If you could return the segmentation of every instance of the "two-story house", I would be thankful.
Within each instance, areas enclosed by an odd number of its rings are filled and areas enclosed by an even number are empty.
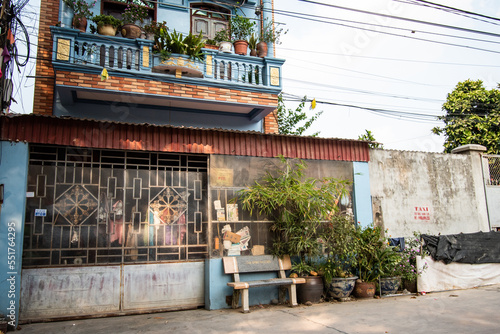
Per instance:
[[[15,278],[13,299],[0,301],[3,310],[13,303],[17,321],[36,321],[59,318],[110,315],[203,307],[210,309],[229,307],[225,297],[232,294],[222,270],[221,257],[228,254],[251,254],[254,246],[266,254],[271,242],[268,219],[249,216],[233,203],[237,191],[257,180],[275,161],[276,156],[305,159],[309,162],[311,176],[334,176],[354,181],[353,196],[344,204],[353,210],[357,220],[371,222],[370,200],[367,179],[368,143],[359,141],[278,135],[274,112],[282,86],[282,59],[276,59],[270,43],[268,56],[262,58],[204,49],[203,60],[194,62],[175,54],[161,61],[155,53],[153,40],[123,38],[120,32],[114,37],[75,30],[71,25],[72,12],[62,0],[43,0],[41,8],[33,115],[2,115],[0,119],[1,137],[2,229],[16,231],[8,250],[16,261],[12,268],[2,267],[2,275]],[[209,38],[227,25],[232,15],[242,15],[254,21],[258,29],[274,16],[272,0],[232,1],[171,0],[133,1],[148,9],[148,20],[166,21],[170,31],[200,33]],[[93,13],[120,16],[127,4],[123,0],[98,0]],[[228,229],[246,234],[246,245],[226,250],[221,234]],[[251,303],[269,303],[271,297],[265,292],[253,294]],[[1,285],[1,296],[7,295],[11,285]]]

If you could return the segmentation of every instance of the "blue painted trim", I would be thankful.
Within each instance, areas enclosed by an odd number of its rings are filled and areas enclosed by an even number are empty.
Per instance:
[[[152,73],[148,72],[144,73],[138,72],[131,72],[108,69],[109,76],[115,76],[163,82],[211,87],[228,89],[262,93],[277,94],[281,93],[281,88],[265,87],[258,87],[242,84],[228,84],[222,81],[216,80],[193,78],[178,78],[169,75]],[[81,66],[69,63],[55,61],[52,63],[55,71],[74,71],[82,73],[100,75],[103,67],[89,65]]]
[[[353,162],[353,176],[354,180],[353,189],[353,207],[355,220],[360,226],[364,227],[368,226],[373,222],[372,205],[368,162]]]
[[[0,263],[0,313],[6,315],[7,319],[14,328],[18,326],[19,314],[22,258],[26,200],[27,182],[29,151],[27,143],[1,141],[0,144],[1,148],[0,152],[1,156],[0,161],[0,184],[4,184],[4,201],[0,213],[0,256],[3,260]]]
[[[173,10],[181,12],[188,12],[189,10],[189,8],[187,8],[185,0],[181,0],[181,4],[169,3],[167,3],[167,0],[159,0],[158,4],[158,8],[166,9],[169,10]]]

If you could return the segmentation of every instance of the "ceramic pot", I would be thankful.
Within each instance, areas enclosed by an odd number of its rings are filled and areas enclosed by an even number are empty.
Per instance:
[[[242,40],[238,40],[233,43],[235,53],[241,55],[247,55],[248,43],[247,41]]]
[[[305,302],[317,303],[320,301],[323,291],[323,280],[321,276],[309,276],[305,277],[307,283],[297,285],[297,301],[302,304],[307,303]]]
[[[250,56],[255,56],[253,57],[257,56],[257,51],[255,49],[251,49],[250,52]]]
[[[398,290],[401,284],[401,278],[399,277],[388,277],[384,278],[380,278],[380,287],[382,295],[384,295],[395,294]]]
[[[375,282],[363,282],[359,280],[357,280],[353,291],[353,295],[357,298],[373,298],[375,294]]]
[[[404,280],[403,283],[403,288],[407,290],[409,292],[413,293],[417,293],[417,280],[415,279],[416,280],[408,281]]]
[[[219,51],[226,53],[232,53],[232,43],[228,42],[221,42],[219,46]]]
[[[122,36],[126,38],[133,39],[139,38],[141,37],[142,31],[140,27],[134,24],[127,23],[122,26],[121,32]]]
[[[257,53],[259,57],[266,57],[268,53],[268,46],[266,42],[259,42],[256,47],[257,47]]]
[[[111,26],[113,25],[109,25],[105,24],[107,25],[98,25],[97,30],[98,34],[108,36],[115,36],[117,31],[117,27]]]
[[[346,298],[350,296],[350,295],[354,289],[356,281],[358,277],[338,278],[336,277],[331,280],[329,284],[326,284],[327,291],[329,296],[333,298],[340,299]]]
[[[87,18],[83,17],[80,17],[75,15],[73,18],[72,23],[73,27],[81,31],[82,32],[86,32],[87,24]]]

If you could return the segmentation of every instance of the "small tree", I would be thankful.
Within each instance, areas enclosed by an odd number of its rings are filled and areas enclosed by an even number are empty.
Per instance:
[[[278,125],[279,133],[281,134],[296,135],[300,136],[311,126],[314,121],[316,121],[323,112],[323,111],[317,112],[309,118],[307,114],[304,110],[303,112],[307,98],[306,96],[303,97],[299,105],[295,110],[287,109],[284,103],[283,98],[281,93],[278,97],[278,105],[277,109],[276,114]],[[317,132],[311,135],[314,136],[318,136],[320,132]]]
[[[302,160],[294,164],[280,156],[283,167],[274,173],[268,171],[262,181],[240,191],[239,196],[242,202],[242,208],[251,212],[255,210],[270,217],[274,222],[271,229],[275,234],[272,250],[273,255],[280,256],[288,254],[300,256],[300,262],[294,266],[294,270],[303,274],[311,270],[307,267],[307,259],[315,259],[320,253],[321,246],[318,237],[320,224],[338,210],[337,204],[342,196],[348,196],[348,181],[331,178],[316,179],[312,178],[305,178],[304,171],[307,166]]]
[[[369,147],[372,148],[383,148],[383,144],[379,143],[376,142],[376,140],[371,131],[365,129],[365,134],[361,135],[358,136],[358,140],[369,141],[373,142],[369,144]]]

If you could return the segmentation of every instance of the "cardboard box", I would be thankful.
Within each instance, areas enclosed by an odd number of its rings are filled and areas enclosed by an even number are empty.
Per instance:
[[[228,240],[232,242],[234,244],[239,243],[241,239],[241,236],[235,233],[231,232],[226,232],[224,235],[224,240]]]

